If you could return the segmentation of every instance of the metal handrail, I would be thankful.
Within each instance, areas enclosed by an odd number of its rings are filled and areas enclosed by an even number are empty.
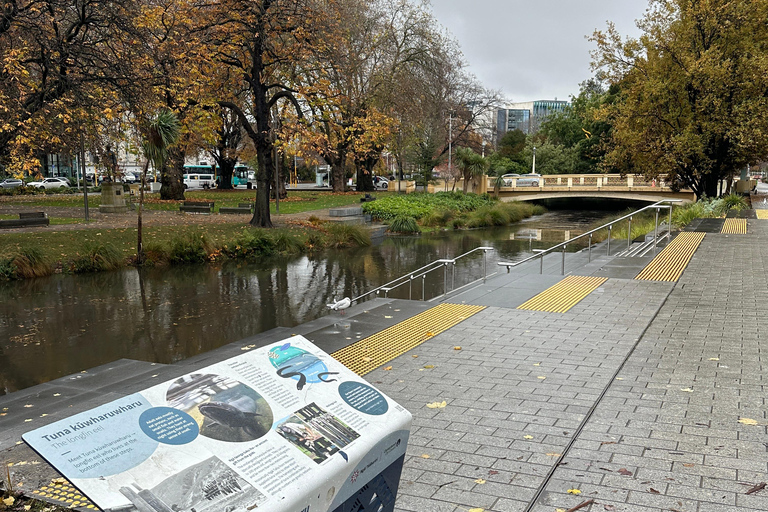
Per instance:
[[[478,251],[483,251],[483,282],[487,277],[487,252],[494,250],[492,247],[481,246],[471,250],[454,258],[450,259],[443,258],[431,262],[409,273],[399,277],[389,282],[352,299],[353,303],[358,301],[372,294],[379,294],[382,290],[386,298],[389,292],[406,284],[412,285],[413,280],[422,277],[422,300],[425,300],[425,288],[424,284],[427,274],[440,268],[444,268],[444,288],[443,297],[448,293],[448,286],[447,269],[450,264],[453,270],[452,277],[452,284],[451,291],[455,286],[455,265],[457,261]],[[409,298],[412,298],[412,287],[409,293]]]
[[[603,229],[608,228],[609,232],[607,242],[607,254],[610,255],[610,247],[611,233],[613,225],[624,220],[628,220],[628,240],[627,247],[631,246],[631,227],[632,217],[645,210],[655,209],[656,211],[654,234],[654,250],[656,247],[656,239],[658,235],[659,217],[659,211],[662,209],[669,209],[669,214],[668,229],[671,229],[672,207],[676,204],[684,201],[677,199],[668,199],[654,203],[594,229],[572,238],[566,241],[544,250],[540,250],[535,254],[524,259],[518,262],[498,262],[497,265],[506,266],[508,274],[512,268],[540,257],[541,262],[540,269],[540,273],[543,273],[543,260],[545,255],[560,249],[562,252],[561,274],[564,275],[565,265],[566,245],[584,237],[589,237],[589,261],[591,261],[592,237],[594,233]]]

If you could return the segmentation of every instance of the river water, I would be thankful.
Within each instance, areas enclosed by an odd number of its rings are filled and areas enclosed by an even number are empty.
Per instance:
[[[480,246],[495,247],[488,255],[488,272],[496,271],[496,261],[517,261],[531,254],[532,249],[545,249],[584,231],[609,214],[625,209],[627,203],[606,203],[601,210],[555,210],[503,228],[453,232],[427,236],[389,237],[369,248],[330,251],[319,255],[272,259],[255,264],[225,264],[219,267],[194,266],[141,270],[131,269],[88,275],[64,275],[0,284],[0,395],[123,358],[170,364],[278,326],[291,327],[329,313],[326,304],[338,298],[357,296],[439,258],[451,258]],[[456,286],[482,276],[482,261],[479,257],[458,268]],[[427,283],[426,297],[442,293],[443,276],[441,272]],[[397,296],[408,299],[407,287],[402,288]],[[413,290],[414,298],[421,298],[421,287]]]

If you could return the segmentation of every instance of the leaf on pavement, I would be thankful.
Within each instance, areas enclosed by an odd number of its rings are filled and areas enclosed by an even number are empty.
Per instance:
[[[567,492],[568,494],[579,495],[583,492],[582,491],[578,489],[572,488],[574,489],[568,489]]]
[[[388,366],[384,368],[385,371],[389,371],[392,370],[393,367],[392,366]]]
[[[692,393],[694,390],[690,388],[681,388],[681,391],[686,392]]]
[[[632,476],[633,474],[633,473],[625,468],[622,468],[618,470],[619,473],[624,476]]]
[[[426,407],[434,409],[437,408],[444,408],[448,405],[446,401],[441,401],[443,402],[438,402],[428,403]]]
[[[424,365],[424,368],[429,369],[435,368],[434,367],[434,365]]]
[[[478,484],[485,484],[486,482],[487,481],[481,478],[479,478],[474,481],[474,482]]]
[[[421,458],[425,459],[429,459],[431,457],[427,454],[423,454],[422,453]]]
[[[459,351],[457,350],[462,350],[462,347],[460,346],[454,346],[453,349]]]
[[[738,422],[746,425],[750,425],[755,426],[753,425],[758,425],[758,422],[756,420],[748,418],[740,418],[738,421]]]
[[[533,436],[529,435],[526,435],[522,437],[525,439],[533,439]]]

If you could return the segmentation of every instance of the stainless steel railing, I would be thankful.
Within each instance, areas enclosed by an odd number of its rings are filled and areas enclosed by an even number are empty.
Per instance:
[[[443,291],[442,296],[445,297],[448,293],[465,287],[480,281],[485,281],[488,276],[487,269],[487,255],[488,251],[493,251],[493,247],[479,247],[451,259],[438,259],[424,266],[365,293],[352,299],[353,303],[373,294],[378,295],[383,292],[384,297],[388,297],[389,292],[407,284],[409,288],[409,292],[408,296],[409,300],[413,300],[413,282],[421,278],[421,300],[426,301],[426,279],[427,275],[442,268],[443,270]],[[456,273],[456,262],[480,251],[483,251],[483,277],[465,284],[457,288],[455,285]],[[449,289],[448,271],[449,265],[451,268],[451,285]]]
[[[666,237],[671,233],[671,226],[672,208],[674,204],[682,202],[682,200],[662,200],[619,218],[547,249],[536,251],[536,254],[517,262],[498,262],[498,266],[506,266],[508,274],[511,268],[533,260],[539,258],[541,263],[540,266],[540,273],[543,273],[543,266],[544,256],[558,250],[562,251],[561,275],[564,275],[565,271],[566,249],[567,245],[588,236],[588,261],[591,261],[592,245],[593,234],[605,228],[608,228],[607,247],[607,254],[610,255],[611,245],[611,233],[614,225],[625,220],[628,222],[628,227],[627,248],[631,247],[631,231],[632,217],[643,211],[655,209],[656,213],[655,217],[654,238],[654,251],[657,245],[659,222],[659,214],[662,209],[669,209],[668,231]]]

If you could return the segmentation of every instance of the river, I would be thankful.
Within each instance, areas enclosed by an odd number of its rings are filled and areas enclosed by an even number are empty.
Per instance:
[[[169,364],[279,326],[291,327],[329,313],[326,304],[346,296],[355,297],[439,258],[450,258],[480,246],[495,247],[488,255],[488,272],[496,271],[495,262],[523,259],[534,249],[544,249],[582,232],[606,216],[628,208],[627,202],[588,203],[585,209],[558,209],[503,228],[449,232],[428,236],[388,237],[369,248],[329,251],[320,255],[270,259],[256,264],[224,264],[220,266],[188,266],[165,269],[129,269],[89,275],[64,275],[0,284],[0,395],[123,358]],[[459,271],[457,283],[481,276],[480,266],[476,264]],[[427,296],[442,292],[442,274],[428,283]],[[407,298],[407,287],[402,288],[399,297]]]

